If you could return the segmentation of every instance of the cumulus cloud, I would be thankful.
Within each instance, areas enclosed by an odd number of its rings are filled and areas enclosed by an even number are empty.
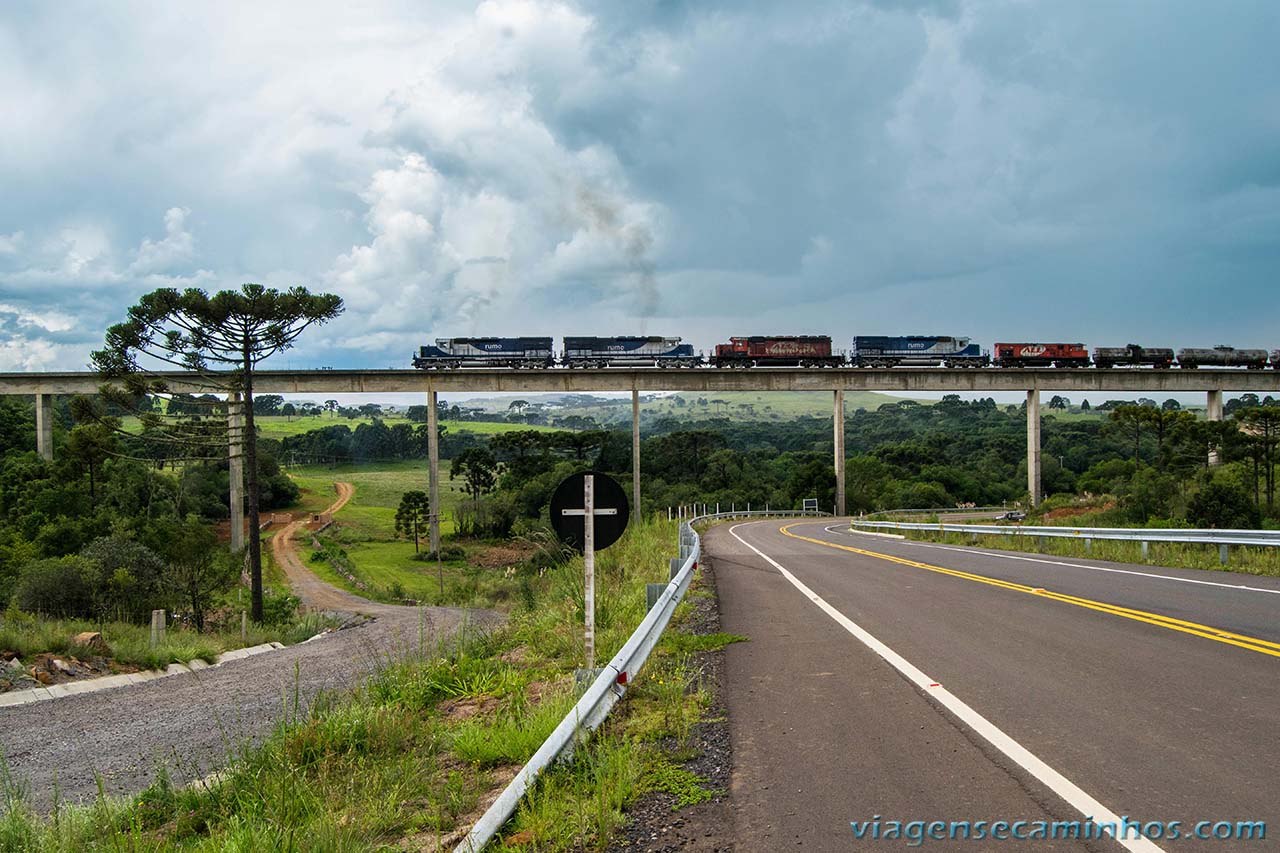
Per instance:
[[[250,280],[334,290],[346,298],[348,312],[324,333],[304,336],[295,364],[404,364],[408,349],[437,334],[681,333],[703,348],[732,332],[953,332],[989,340],[1015,329],[1018,336],[1246,343],[1271,333],[1264,313],[1233,308],[1271,298],[1280,203],[1271,51],[1280,30],[1280,7],[1239,5],[1212,9],[1184,0],[1153,15],[1149,9],[1010,0],[816,0],[800,10],[772,3],[598,3],[532,0],[406,4],[387,0],[357,9],[336,3],[160,8],[142,17],[123,7],[36,7],[0,10],[0,97],[24,118],[0,128],[0,175],[8,202],[0,211],[0,344],[74,367],[140,293],[159,285],[226,287]],[[1115,311],[1117,298],[1145,305],[1142,312]]]

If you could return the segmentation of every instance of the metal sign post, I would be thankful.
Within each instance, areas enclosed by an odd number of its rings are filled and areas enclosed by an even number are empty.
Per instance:
[[[594,611],[595,550],[607,548],[615,542],[625,528],[630,513],[625,494],[613,478],[597,472],[586,472],[568,477],[556,490],[551,500],[551,521],[560,539],[584,554],[584,630],[586,670],[594,670],[595,625]],[[575,506],[578,494],[582,495],[582,506]]]

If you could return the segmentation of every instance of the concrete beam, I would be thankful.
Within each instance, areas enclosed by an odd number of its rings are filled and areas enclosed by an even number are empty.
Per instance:
[[[231,548],[233,552],[241,552],[245,546],[244,500],[245,488],[243,447],[244,425],[243,405],[239,393],[228,394],[229,503],[230,509]]]
[[[639,519],[641,514],[640,475],[640,430],[639,407],[639,392],[633,389],[632,394],[632,510],[634,519]]]
[[[1221,390],[1212,390],[1207,393],[1207,420],[1221,422],[1224,417],[1224,409],[1223,394]],[[1217,450],[1211,450],[1208,459],[1209,465],[1214,466],[1220,464],[1220,455]]]
[[[439,456],[438,425],[438,392],[432,389],[427,395],[428,460],[429,478],[429,500],[430,506],[429,537],[430,549],[438,555],[440,550]]]
[[[52,461],[54,457],[53,448],[53,395],[46,393],[37,393],[35,401],[36,431],[37,450],[40,456],[46,460]]]
[[[1040,389],[1027,390],[1026,416],[1027,420],[1027,467],[1028,489],[1031,506],[1037,506],[1041,500],[1041,429],[1040,406]]]
[[[462,369],[450,371],[394,370],[343,370],[255,371],[255,390],[265,393],[292,393],[487,392],[491,393],[673,391],[714,392],[751,391],[880,391],[908,395],[920,391],[984,394],[999,391],[1023,391],[1030,386],[1057,393],[1168,393],[1218,391],[1280,394],[1280,371],[1217,369],[1038,369],[852,368],[806,369],[802,368],[718,369],[607,368],[534,370]],[[0,373],[0,394],[95,394],[102,380],[94,372],[65,373]],[[194,380],[191,374],[165,373],[171,392],[205,393],[209,382]]]
[[[845,470],[845,438],[844,421],[845,411],[843,390],[836,389],[834,393],[833,420],[834,434],[834,460],[836,479],[836,515],[841,516],[846,515]]]

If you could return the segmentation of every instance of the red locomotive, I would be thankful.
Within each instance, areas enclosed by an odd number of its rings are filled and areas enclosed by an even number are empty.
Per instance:
[[[717,345],[712,362],[719,367],[784,366],[840,366],[844,361],[843,357],[832,353],[831,337],[827,336],[751,336],[747,337],[730,337],[730,343]]]
[[[1056,366],[1060,368],[1081,367],[1088,367],[1090,363],[1089,352],[1082,343],[995,343],[992,362],[999,367],[1045,367]]]

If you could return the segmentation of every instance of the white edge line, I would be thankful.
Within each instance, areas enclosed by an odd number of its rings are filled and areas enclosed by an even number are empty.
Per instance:
[[[1223,583],[1161,575],[1154,573],[1128,570],[1028,557],[976,547],[961,547],[909,540],[904,538],[904,543],[916,546],[965,553],[976,553],[988,556],[1103,572],[1136,576],[1167,581],[1224,588],[1227,589],[1280,595],[1280,590],[1254,587],[1248,585]],[[879,534],[856,530],[836,531],[826,528],[828,532],[875,536]]]
[[[863,535],[889,539],[902,540],[907,539],[903,534],[893,534],[865,531],[855,531]],[[850,532],[847,530],[838,530],[842,525],[832,525],[824,528],[826,532],[843,533]]]
[[[973,730],[1095,824],[1121,825],[1121,817],[1055,770],[922,671],[828,603],[776,561],[737,535],[737,529],[746,525],[740,524],[730,528],[730,533],[740,542],[773,566],[795,587],[848,632],[892,666],[927,695],[933,698]],[[1115,842],[1132,851],[1151,853],[1163,849],[1144,837],[1139,839],[1113,838]]]

